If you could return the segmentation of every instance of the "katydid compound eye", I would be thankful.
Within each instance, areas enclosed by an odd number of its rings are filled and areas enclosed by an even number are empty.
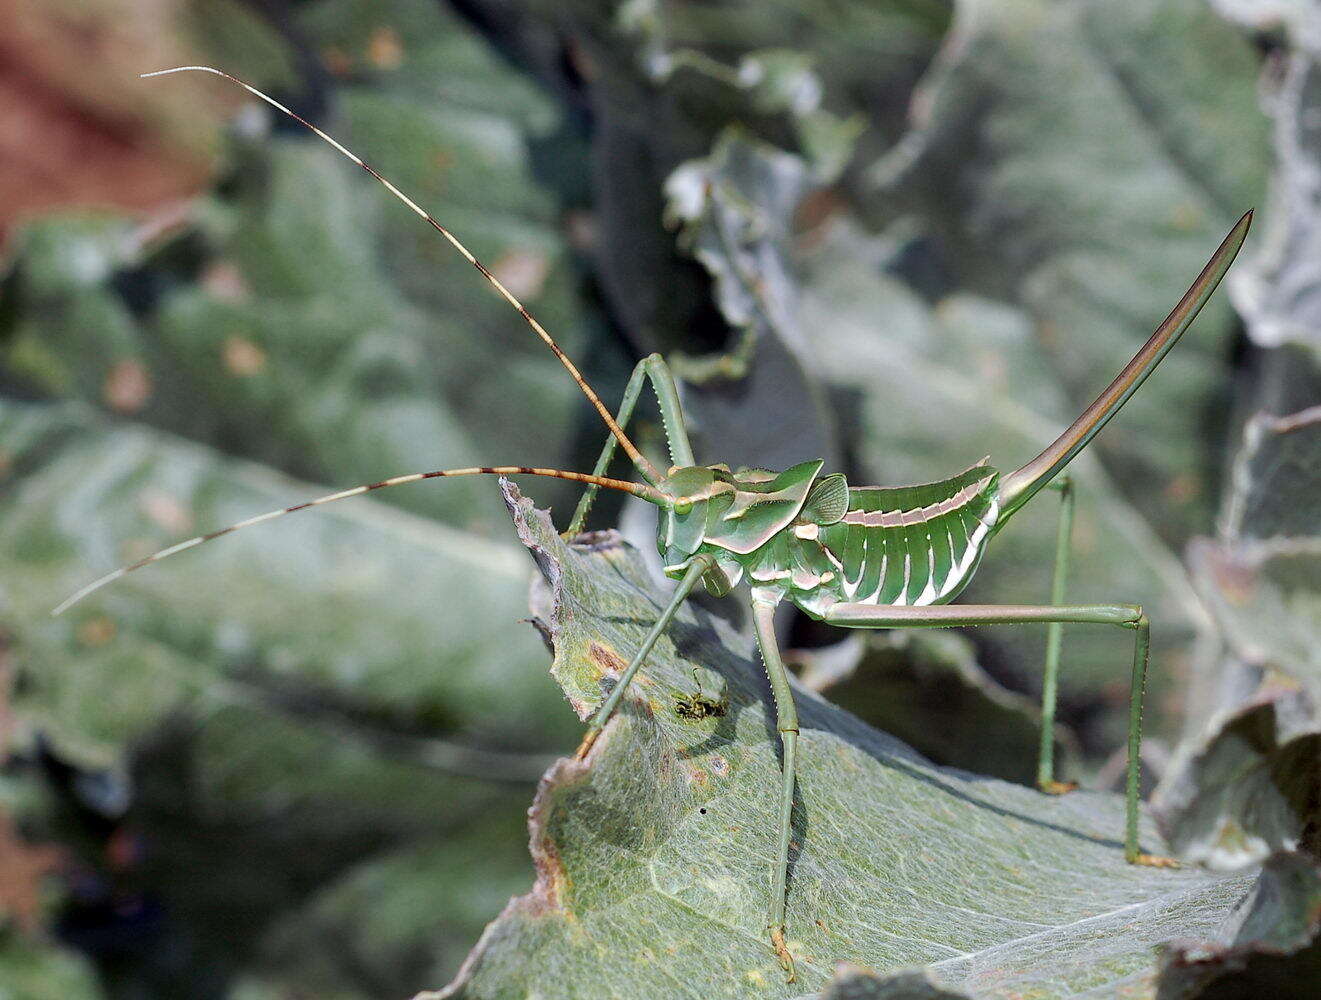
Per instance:
[[[683,515],[690,513],[693,508],[693,504],[691,500],[687,498],[678,498],[673,505],[673,509],[676,514]]]

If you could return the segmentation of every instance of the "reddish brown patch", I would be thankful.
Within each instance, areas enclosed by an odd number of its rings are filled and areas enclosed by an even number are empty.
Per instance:
[[[321,51],[320,56],[322,64],[332,76],[341,77],[349,75],[353,69],[353,60],[344,50],[336,46],[328,46]]]
[[[832,188],[822,188],[806,196],[799,204],[794,214],[794,226],[797,231],[797,243],[804,249],[811,249],[819,245],[829,229],[827,223],[842,210],[846,207],[846,203],[838,191]]]
[[[0,813],[0,912],[10,917],[24,933],[35,934],[40,928],[41,885],[44,879],[59,868],[63,859],[63,851],[52,845],[32,845],[24,840],[10,817]]]
[[[1164,499],[1171,503],[1178,503],[1182,504],[1189,503],[1197,497],[1200,491],[1200,487],[1196,478],[1189,474],[1183,474],[1175,477],[1168,483],[1164,491]]]
[[[493,264],[492,271],[500,282],[504,285],[518,298],[524,300],[533,300],[541,295],[551,267],[546,254],[525,250],[511,250],[501,255]]]
[[[236,376],[248,377],[260,374],[266,368],[267,356],[262,349],[247,339],[236,336],[229,336],[223,345],[223,361],[227,370]]]
[[[231,262],[221,260],[212,263],[205,267],[200,277],[200,284],[209,295],[218,301],[226,303],[245,303],[251,298],[251,291],[239,268]]]
[[[627,664],[619,654],[609,647],[593,641],[589,646],[588,658],[595,668],[594,678],[599,679],[605,676],[618,676],[626,669]]]
[[[183,23],[181,0],[144,0],[140,3],[54,4],[41,0],[0,0],[0,142],[0,235],[8,232],[19,218],[64,205],[98,205],[140,210],[152,209],[197,191],[207,182],[218,123],[217,111],[240,104],[242,95],[197,81],[139,81],[138,72],[198,61],[179,26]]]
[[[93,648],[102,646],[114,639],[117,630],[114,622],[104,616],[98,616],[90,619],[80,624],[77,630],[77,640],[84,646]]]
[[[157,489],[148,489],[143,492],[139,500],[140,509],[155,525],[172,534],[181,535],[193,528],[193,518],[188,509],[173,494]]]
[[[551,913],[569,915],[565,903],[573,882],[563,866],[558,846],[549,832],[549,820],[564,790],[586,779],[589,769],[587,763],[561,758],[541,778],[532,806],[528,809],[529,849],[537,875],[531,892],[510,902],[526,915],[539,916]]]
[[[401,67],[404,57],[404,49],[398,33],[390,26],[381,26],[374,30],[368,42],[367,57],[369,61],[375,68],[383,70],[393,70]]]
[[[139,412],[150,399],[152,391],[152,382],[149,372],[141,362],[131,359],[126,359],[118,362],[111,368],[104,382],[102,392],[103,400],[109,408],[119,413],[129,415]]]

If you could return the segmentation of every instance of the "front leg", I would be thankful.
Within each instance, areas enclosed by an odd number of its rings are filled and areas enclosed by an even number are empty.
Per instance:
[[[672,464],[681,467],[695,464],[683,417],[675,381],[661,354],[654,353],[640,360],[633,371],[624,391],[616,422],[622,428],[631,418],[645,381],[650,381],[657,398]],[[580,533],[599,487],[591,484],[585,491],[576,508],[569,526],[563,534],[564,538],[571,538]],[[617,440],[612,433],[607,438],[594,469],[593,475],[604,476],[615,453]]]
[[[1141,728],[1149,650],[1149,622],[1139,606],[1118,604],[1042,606],[1036,605],[1007,605],[889,606],[842,603],[831,607],[824,617],[827,622],[844,627],[865,628],[937,628],[993,624],[1054,623],[1110,624],[1133,630],[1136,635],[1131,679],[1126,798],[1125,857],[1130,863],[1173,868],[1178,862],[1140,851],[1138,835]]]
[[[697,555],[692,561],[671,597],[612,690],[595,713],[574,756],[574,760],[584,760],[616,709],[623,696],[653,647],[701,578],[715,563],[709,556]]]
[[[782,659],[774,633],[773,618],[778,598],[763,591],[753,590],[752,607],[757,639],[771,686],[776,713],[776,722],[783,749],[783,779],[779,812],[778,841],[767,928],[772,946],[791,982],[796,979],[792,956],[786,944],[786,894],[792,811],[795,786],[796,744],[799,733],[798,719],[786,668]]]

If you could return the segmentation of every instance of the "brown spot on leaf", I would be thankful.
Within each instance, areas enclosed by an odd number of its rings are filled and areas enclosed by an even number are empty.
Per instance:
[[[1200,486],[1196,478],[1190,474],[1182,474],[1171,479],[1163,492],[1164,499],[1172,504],[1187,504],[1196,498],[1200,491]]]
[[[541,778],[532,806],[528,809],[529,847],[536,874],[534,885],[530,893],[512,900],[510,905],[529,915],[538,916],[553,912],[561,915],[572,916],[566,910],[566,899],[571,886],[571,879],[564,867],[558,846],[551,832],[551,821],[566,790],[586,780],[589,773],[589,766],[586,762],[561,758]]]
[[[397,32],[389,26],[380,26],[374,30],[368,42],[367,57],[369,61],[375,68],[383,70],[395,70],[403,63],[404,53],[403,45]]]
[[[250,288],[237,266],[231,262],[222,260],[213,262],[205,268],[200,278],[201,287],[212,297],[218,301],[226,303],[242,303],[248,301],[251,296]]]
[[[63,859],[63,852],[54,845],[32,845],[23,839],[12,819],[8,815],[0,814],[0,913],[9,917],[26,934],[36,934],[40,927],[41,884],[47,877],[58,869]]]
[[[491,269],[497,278],[515,297],[525,301],[536,299],[543,291],[549,272],[549,263],[546,254],[520,249],[506,252],[497,259]]]
[[[189,509],[170,493],[157,489],[147,489],[140,495],[139,504],[143,512],[152,522],[172,535],[183,535],[193,528],[193,520]]]
[[[589,660],[595,668],[594,678],[599,679],[606,676],[618,676],[627,668],[627,662],[612,649],[596,642],[592,642],[589,647]]]
[[[353,60],[344,50],[336,46],[326,46],[320,53],[321,62],[328,72],[337,77],[344,77],[350,74],[353,68]]]
[[[835,216],[847,208],[847,204],[838,191],[832,188],[821,188],[803,198],[795,210],[793,223],[797,234],[797,244],[804,249],[811,249],[819,245],[829,230],[827,223]]]
[[[247,339],[236,336],[230,336],[225,340],[223,348],[223,361],[227,370],[240,377],[250,377],[261,373],[266,368],[267,356],[262,349]]]
[[[77,640],[84,646],[93,648],[102,646],[110,642],[115,636],[117,631],[114,622],[103,616],[97,616],[80,624],[77,630]]]
[[[121,414],[130,415],[139,412],[149,400],[152,392],[152,385],[150,375],[142,363],[133,359],[127,359],[116,363],[110,370],[104,382],[102,392],[103,400],[109,408]]]

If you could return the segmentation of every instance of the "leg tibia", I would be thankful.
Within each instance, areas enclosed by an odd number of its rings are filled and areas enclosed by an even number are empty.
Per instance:
[[[630,684],[658,639],[664,632],[684,601],[712,563],[708,558],[699,556],[695,558],[674,592],[670,601],[646,636],[629,664],[610,693],[594,715],[575,755],[575,759],[584,759],[614,712]]]
[[[783,753],[782,783],[779,808],[777,852],[772,877],[771,895],[767,928],[772,946],[791,982],[795,980],[793,960],[786,943],[786,903],[788,862],[796,772],[796,747],[798,735],[798,719],[786,668],[783,662],[774,633],[773,619],[775,606],[773,602],[758,600],[754,591],[753,614],[757,637],[774,699],[777,729],[780,735]]]

